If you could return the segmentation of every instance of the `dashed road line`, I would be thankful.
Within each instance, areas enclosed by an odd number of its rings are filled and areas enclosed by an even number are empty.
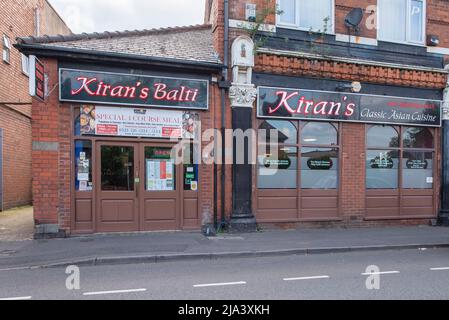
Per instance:
[[[430,268],[431,271],[444,271],[449,270],[449,267],[438,267],[434,268]]]
[[[331,277],[327,275],[322,275],[320,276],[315,276],[303,277],[289,278],[285,278],[282,280],[287,281],[294,281],[311,280],[328,279]]]
[[[0,298],[0,301],[11,301],[24,300],[28,300],[32,299],[32,296],[26,296],[22,297],[18,297],[4,298]]]
[[[119,290],[104,291],[92,292],[87,292],[83,293],[84,296],[103,295],[114,294],[133,293],[140,292],[144,292],[148,289],[142,288],[141,289],[137,289]]]
[[[398,274],[401,272],[399,271],[386,271],[382,272],[378,272],[364,273],[360,274],[363,276],[379,275],[394,274]]]
[[[244,285],[248,284],[244,281],[238,281],[240,282],[236,282],[218,283],[200,284],[193,285],[193,287],[197,288],[206,287],[226,286],[240,285]]]

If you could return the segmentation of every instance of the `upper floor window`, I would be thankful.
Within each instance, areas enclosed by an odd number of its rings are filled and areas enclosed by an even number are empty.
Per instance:
[[[10,62],[10,61],[11,43],[9,37],[5,35],[3,35],[3,61],[9,64]]]
[[[385,41],[424,44],[425,26],[425,0],[378,0],[378,38]]]
[[[30,61],[29,57],[23,54],[21,54],[22,62],[22,71],[25,75],[29,76],[30,68]]]
[[[306,30],[326,32],[331,32],[333,24],[333,8],[334,0],[278,0],[277,2],[280,13],[278,16],[278,25]]]

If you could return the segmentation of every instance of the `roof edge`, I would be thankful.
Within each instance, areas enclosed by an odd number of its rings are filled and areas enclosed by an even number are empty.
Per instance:
[[[181,26],[149,29],[129,31],[130,30],[111,32],[107,31],[99,33],[97,32],[66,35],[46,35],[39,37],[30,36],[28,37],[20,37],[16,38],[17,43],[21,45],[26,44],[47,44],[51,43],[75,41],[97,39],[108,39],[121,37],[140,36],[171,33],[187,31],[211,29],[211,24],[199,24],[197,25]]]
[[[84,59],[95,61],[117,61],[131,63],[145,63],[149,65],[172,67],[180,67],[188,69],[207,71],[212,71],[212,72],[221,70],[223,67],[223,63],[218,63],[203,61],[186,60],[149,56],[137,55],[121,53],[108,52],[79,49],[69,48],[55,47],[39,44],[15,44],[14,46],[21,52],[27,54],[31,54],[44,57],[63,58],[69,59],[71,60]]]

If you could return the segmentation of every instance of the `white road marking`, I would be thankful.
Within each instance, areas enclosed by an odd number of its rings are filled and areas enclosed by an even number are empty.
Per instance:
[[[4,298],[0,298],[0,301],[8,301],[25,300],[29,300],[33,297],[29,296],[26,296],[22,297],[18,297]]]
[[[89,292],[83,293],[84,296],[101,295],[113,294],[130,293],[140,292],[144,292],[148,289],[142,288],[141,289],[137,289],[121,290],[105,291],[93,292]]]
[[[219,283],[202,284],[198,284],[192,286],[196,288],[206,287],[223,286],[241,285],[243,285],[248,284],[244,281],[239,281],[241,282],[237,282]]]
[[[449,267],[439,267],[435,268],[430,268],[431,271],[442,271],[449,270]]]
[[[379,272],[367,273],[363,273],[360,275],[366,276],[377,275],[394,274],[398,274],[401,272],[399,271],[385,271],[383,272]]]
[[[317,276],[303,277],[289,278],[285,278],[282,280],[287,281],[293,281],[310,280],[327,279],[331,278],[327,275],[323,275],[321,276]]]

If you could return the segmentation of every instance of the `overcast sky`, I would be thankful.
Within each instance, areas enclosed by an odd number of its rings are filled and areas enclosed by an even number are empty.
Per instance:
[[[205,0],[49,0],[74,33],[125,30],[146,29],[171,26],[175,26],[197,24],[202,24],[204,15],[204,4]]]

